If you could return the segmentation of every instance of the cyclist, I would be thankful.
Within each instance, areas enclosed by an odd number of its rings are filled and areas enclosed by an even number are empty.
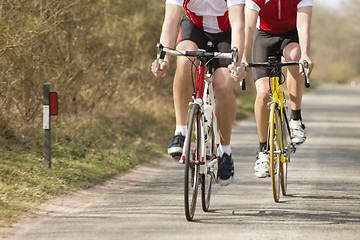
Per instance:
[[[253,40],[252,53],[252,62],[266,62],[269,56],[276,56],[279,62],[282,56],[288,61],[301,61],[306,60],[309,64],[309,71],[305,74],[309,75],[313,67],[313,64],[310,58],[310,30],[313,0],[247,0],[246,4],[245,23],[246,21],[245,32],[246,36],[243,60],[246,63],[246,53],[248,52]],[[270,70],[257,68],[253,72],[257,94],[255,102],[255,115],[259,139],[259,152],[257,155],[254,169],[256,176],[261,178],[269,176],[269,154],[266,153],[268,128],[269,110],[267,104],[269,100],[269,80]],[[292,142],[296,144],[301,144],[306,140],[305,127],[302,122],[301,109],[303,86],[302,67],[290,67],[287,73],[287,87],[290,95],[291,107],[291,114],[290,125]],[[258,29],[256,29],[256,24],[259,19]]]
[[[241,58],[244,47],[245,34],[244,33],[244,12],[245,0],[166,0],[165,16],[160,37],[160,42],[164,47],[173,48],[176,42],[176,49],[186,51],[195,51],[199,49],[206,49],[208,40],[214,44],[214,51],[223,52],[231,52],[231,46],[237,46],[239,50],[239,55]],[[230,72],[234,70],[231,67],[227,68],[231,61],[226,59],[214,59],[214,72],[213,77],[216,96],[216,114],[220,132],[221,144],[218,149],[219,158],[218,161],[218,180],[221,185],[227,185],[233,180],[234,168],[231,152],[230,142],[232,127],[235,118],[236,104],[233,92],[233,80]],[[187,120],[188,104],[191,100],[191,96],[193,91],[191,73],[191,63],[187,57],[177,57],[177,66],[173,84],[173,90],[176,124],[175,134],[168,148],[168,153],[173,157],[181,156],[185,137],[187,130]],[[152,64],[152,71],[155,76],[160,76],[164,75],[169,66],[170,60],[170,56],[166,55],[164,61],[160,66],[159,72],[155,72],[156,60]],[[247,75],[244,67],[237,67],[238,77],[233,77],[238,81]],[[186,12],[182,19],[178,30],[178,24],[182,11],[182,7]],[[176,40],[177,32],[178,36]]]

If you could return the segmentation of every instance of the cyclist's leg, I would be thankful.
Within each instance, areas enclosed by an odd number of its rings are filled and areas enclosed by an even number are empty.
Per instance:
[[[173,91],[176,122],[176,125],[187,125],[187,116],[189,103],[191,100],[191,96],[193,92],[193,88],[191,76],[191,70],[192,64],[187,57],[177,57],[177,63],[176,70],[174,78]],[[193,42],[189,40],[185,40],[180,42],[177,46],[176,50],[196,50],[198,49],[197,45]]]
[[[231,154],[231,149],[230,144],[232,128],[233,123],[235,119],[236,111],[236,104],[234,95],[233,90],[233,80],[230,75],[229,70],[226,68],[221,67],[216,70],[213,77],[214,81],[214,85],[216,98],[216,108],[215,110],[219,128],[221,147],[219,148],[218,169],[218,182],[222,185],[227,185],[233,181],[234,171],[234,165]]]
[[[174,78],[174,82],[173,89],[175,110],[176,124],[179,125],[186,125],[187,121],[188,104],[191,100],[191,95],[193,92],[191,70],[192,65],[190,60],[186,57],[177,57],[177,63],[176,72]],[[195,51],[203,45],[205,41],[204,33],[185,15],[181,22],[177,41],[177,45],[176,49],[186,51]]]
[[[256,159],[254,170],[257,177],[266,177],[269,175],[270,167],[269,156],[268,152],[264,151],[264,146],[267,147],[268,124],[269,118],[269,110],[268,106],[269,98],[269,82],[270,70],[265,69],[261,68],[252,69],[254,77],[256,89],[256,93],[257,93],[254,106],[254,110],[258,133],[259,141],[259,152]],[[252,62],[267,62],[269,56],[273,56],[278,57],[277,51],[280,47],[281,42],[279,41],[279,37],[269,34],[263,31],[257,30],[255,35],[252,54]]]
[[[287,70],[287,87],[290,95],[291,105],[292,110],[301,110],[302,95],[304,84],[302,75],[299,73],[299,69],[298,65],[293,67],[289,67]],[[299,60],[301,55],[300,48],[299,44],[294,42],[293,42],[289,44],[284,48],[283,54],[286,61],[297,61]]]
[[[256,96],[254,108],[255,115],[257,126],[259,141],[261,143],[263,143],[267,141],[268,128],[269,112],[268,104],[269,100],[269,78],[267,77],[263,77],[255,81],[256,92]]]
[[[193,92],[193,87],[191,75],[191,69],[192,65],[190,60],[185,57],[177,57],[177,66],[174,78],[173,91],[174,103],[176,122],[176,128],[174,136],[170,144],[168,149],[168,153],[177,160],[181,156],[182,152],[183,144],[186,133],[187,117],[189,103],[191,100],[191,96]],[[179,50],[197,50],[200,45],[204,43],[202,31],[198,28],[186,17],[184,17],[180,25],[180,29],[176,49]]]
[[[299,67],[294,67],[288,68],[287,73],[287,87],[290,95],[291,107],[291,116],[290,125],[292,133],[292,141],[297,144],[303,143],[306,139],[305,128],[302,122],[301,109],[302,96],[303,92],[304,84],[303,76],[299,72]],[[298,35],[296,30],[284,34],[284,41],[282,45],[283,55],[286,61],[299,61],[301,54],[300,47],[298,43]]]
[[[187,116],[189,105],[190,100],[191,102],[191,95],[193,91],[192,85],[191,74],[191,62],[185,57],[177,57],[177,65],[173,83],[173,91],[174,105],[176,121],[176,127],[174,135],[170,144],[168,148],[168,154],[177,160],[182,156],[183,146],[186,134]],[[177,46],[177,50],[196,50],[197,48],[196,43],[187,40],[180,42]]]
[[[256,96],[254,109],[256,122],[257,126],[259,141],[259,152],[257,155],[255,164],[254,168],[255,172],[255,176],[261,178],[269,176],[270,172],[270,163],[269,154],[264,150],[268,148],[267,147],[268,124],[269,120],[269,109],[268,105],[269,99],[269,81],[268,77],[264,77],[259,79],[255,82],[256,90],[257,95]]]
[[[217,59],[214,62],[214,68],[215,70],[213,75],[215,95],[216,97],[216,107],[215,111],[219,129],[221,146],[219,147],[218,170],[218,182],[222,185],[227,185],[233,181],[234,171],[234,165],[231,154],[231,148],[230,144],[232,128],[236,114],[236,103],[233,88],[234,82],[227,67],[232,62],[228,60],[221,60]],[[215,51],[224,52],[231,52],[231,31],[227,31],[209,37],[215,45]]]
[[[214,79],[214,84],[216,96],[216,114],[220,131],[220,141],[222,145],[229,145],[231,138],[232,126],[235,119],[236,113],[236,104],[235,97],[233,91],[233,80],[231,77],[227,68],[218,68],[214,73],[213,77]]]
[[[252,70],[253,72],[255,83],[257,95],[255,100],[255,104],[254,108],[257,125],[259,140],[260,143],[263,143],[267,141],[269,110],[267,105],[269,100],[269,78],[271,70],[266,69],[262,68],[253,68]],[[272,35],[258,29],[255,34],[252,55],[252,62],[268,62],[268,57],[273,56],[279,58],[278,50],[281,46],[281,40],[278,36]]]
[[[221,144],[226,146],[230,144],[232,128],[233,123],[235,119],[236,113],[236,102],[235,97],[233,91],[233,85],[234,81],[231,76],[227,67],[232,61],[228,59],[214,59],[214,68],[215,70],[213,76],[214,82],[214,86],[216,98],[216,116],[218,121],[218,125],[220,130],[220,140]],[[208,38],[215,44],[215,51],[224,52],[231,52],[231,31],[227,31],[217,34],[207,34]]]

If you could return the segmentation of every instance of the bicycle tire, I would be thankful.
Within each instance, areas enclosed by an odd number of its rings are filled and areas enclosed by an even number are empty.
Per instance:
[[[281,131],[279,126],[280,120],[279,110],[277,108],[277,103],[273,102],[270,107],[269,128],[269,136],[268,141],[270,149],[270,168],[272,188],[273,197],[275,202],[278,202],[280,197],[280,181],[281,183],[280,174],[280,166],[281,150],[280,145]]]
[[[208,139],[206,145],[206,162],[205,164],[206,168],[204,173],[202,176],[202,189],[201,193],[202,201],[202,207],[204,212],[208,212],[209,211],[212,188],[213,182],[215,181],[214,176],[215,178],[214,171],[217,169],[214,167],[210,169],[209,162],[210,162],[216,158],[216,145],[213,126],[211,123],[211,126],[208,132]]]
[[[280,170],[281,186],[282,193],[285,197],[287,194],[287,175],[288,169],[287,171],[288,166],[288,162],[284,162],[286,163],[281,163],[280,166]]]
[[[282,192],[282,193],[285,197],[287,193],[287,183],[288,169],[288,165],[290,161],[292,151],[291,140],[290,136],[289,125],[286,114],[285,109],[284,110],[284,120],[282,124],[283,141],[283,145],[285,148],[285,163],[281,162],[280,167],[281,186]]]
[[[185,161],[184,184],[184,191],[185,211],[186,219],[190,222],[193,218],[195,213],[197,197],[199,181],[200,164],[198,163],[200,151],[198,151],[200,144],[200,116],[199,106],[195,104],[196,105],[192,105],[189,116],[188,127],[186,139],[184,147],[185,147]]]

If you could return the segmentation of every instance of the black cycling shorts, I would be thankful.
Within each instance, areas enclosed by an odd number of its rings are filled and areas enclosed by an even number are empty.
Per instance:
[[[211,41],[215,47],[211,51],[227,53],[231,53],[231,30],[218,33],[214,34],[205,32],[199,28],[191,21],[187,15],[185,15],[182,20],[180,24],[179,32],[177,42],[177,44],[185,40],[189,40],[193,42],[197,45],[199,49],[204,49],[209,51],[207,45],[208,41]],[[232,59],[213,59],[213,66],[215,70],[221,67],[226,67],[231,63]]]
[[[281,57],[283,53],[284,48],[289,44],[293,42],[299,43],[298,33],[296,29],[283,34],[277,35],[270,34],[262,30],[257,29],[254,38],[252,52],[252,62],[268,62],[268,57],[273,56],[279,61],[281,61]],[[254,79],[256,81],[261,78],[265,77],[269,77],[271,70],[263,68],[252,68]]]

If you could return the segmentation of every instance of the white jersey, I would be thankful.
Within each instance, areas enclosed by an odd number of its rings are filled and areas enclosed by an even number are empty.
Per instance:
[[[217,33],[231,29],[230,22],[228,16],[228,8],[235,5],[245,5],[245,0],[166,0],[166,4],[174,4],[180,6],[184,8],[191,21],[198,27],[206,32],[213,33]]]

